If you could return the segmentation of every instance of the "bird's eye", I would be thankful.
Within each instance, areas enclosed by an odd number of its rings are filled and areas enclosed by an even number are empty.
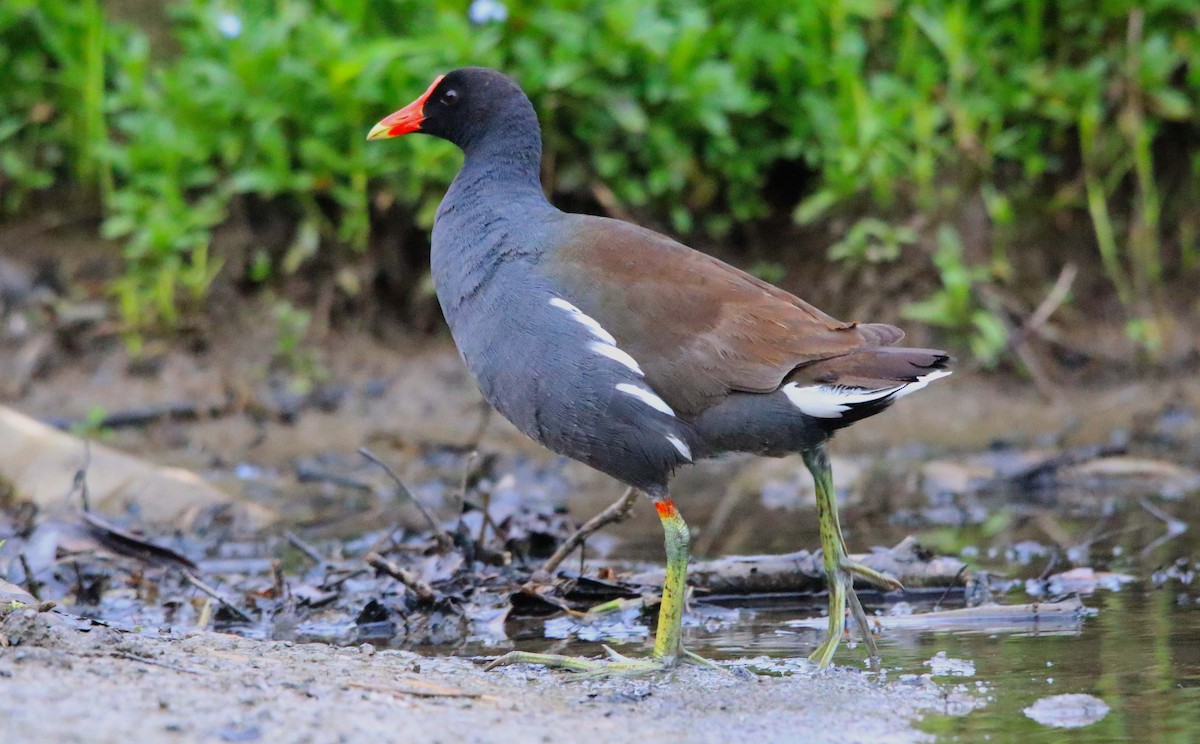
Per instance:
[[[460,95],[455,89],[450,89],[441,95],[441,101],[444,105],[453,106],[459,102]]]

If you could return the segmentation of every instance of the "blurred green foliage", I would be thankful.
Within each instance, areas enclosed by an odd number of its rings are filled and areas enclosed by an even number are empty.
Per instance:
[[[546,131],[546,177],[556,193],[616,202],[682,232],[701,231],[717,236],[779,208],[763,195],[773,172],[802,173],[784,188],[798,222],[845,226],[829,255],[850,267],[899,261],[926,262],[933,289],[907,313],[961,335],[981,360],[992,361],[1005,343],[1002,329],[977,297],[979,284],[1008,282],[1028,245],[1029,227],[1083,218],[1093,234],[1096,259],[1145,345],[1155,344],[1154,305],[1164,283],[1200,271],[1200,125],[1200,9],[1193,0],[1157,0],[1147,3],[1083,0],[826,0],[819,2],[702,0],[564,0],[508,6],[505,20],[473,25],[464,2],[400,0],[179,0],[170,5],[166,49],[152,49],[145,29],[105,20],[96,0],[10,0],[0,7],[0,73],[10,92],[0,100],[0,179],[4,210],[20,210],[31,192],[66,182],[85,188],[104,212],[103,234],[123,240],[129,269],[113,289],[131,330],[170,324],[204,296],[221,265],[210,249],[212,232],[247,195],[288,207],[301,226],[295,246],[277,266],[257,259],[255,278],[296,269],[321,250],[348,251],[365,247],[379,205],[398,205],[425,227],[458,162],[449,145],[423,137],[369,150],[363,138],[372,123],[417,95],[436,74],[466,63],[493,66],[513,74],[534,99]],[[981,206],[991,227],[983,251],[965,250],[958,228],[965,209]]]

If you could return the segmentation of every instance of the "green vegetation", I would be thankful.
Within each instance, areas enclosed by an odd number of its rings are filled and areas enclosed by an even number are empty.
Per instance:
[[[260,250],[246,274],[259,282],[312,265],[340,267],[364,248],[382,216],[426,227],[457,162],[449,146],[418,137],[399,147],[366,147],[368,126],[414,96],[440,71],[471,62],[505,69],[530,91],[547,127],[547,181],[560,196],[619,207],[680,231],[723,237],[785,208],[797,222],[828,228],[831,257],[852,271],[897,261],[928,268],[909,315],[959,334],[983,362],[994,362],[1006,339],[996,310],[982,303],[979,286],[1015,284],[1026,265],[1044,274],[1060,262],[1042,257],[1064,224],[1085,235],[1093,262],[1125,310],[1131,332],[1151,350],[1159,339],[1158,315],[1166,286],[1195,280],[1200,268],[1200,126],[1200,15],[1193,0],[1157,0],[1153,3],[1025,0],[827,0],[823,2],[564,0],[510,7],[505,21],[471,24],[463,2],[400,0],[177,0],[161,35],[104,16],[98,0],[13,0],[0,7],[0,74],[9,84],[0,104],[0,183],[3,210],[19,213],[36,193],[58,187],[84,193],[104,219],[103,234],[123,241],[127,269],[112,289],[130,332],[171,326],[202,301],[223,264],[212,248],[212,231],[238,209],[276,210],[298,227],[283,256]],[[982,236],[963,232],[970,214],[982,211],[987,227]],[[1037,286],[1020,288],[1034,302],[1054,278],[1040,275]],[[775,261],[812,246],[778,246]]]
[[[78,436],[97,441],[101,441],[111,438],[112,430],[105,426],[104,422],[108,415],[108,410],[100,405],[92,405],[88,410],[84,418],[70,427],[70,432]]]

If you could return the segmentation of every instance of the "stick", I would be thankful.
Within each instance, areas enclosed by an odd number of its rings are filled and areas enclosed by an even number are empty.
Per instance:
[[[90,467],[91,460],[90,441],[85,439],[84,441],[85,457],[84,461],[80,468],[75,473],[71,490],[67,495],[68,499],[77,492],[79,492],[81,501],[82,508],[85,513],[90,512],[90,497],[87,482],[87,472]]]
[[[1065,301],[1079,272],[1074,264],[1067,264],[1063,268],[1051,290],[1031,315],[1009,337],[1007,347],[1015,352],[1028,371],[1042,397],[1049,402],[1054,402],[1057,398],[1057,389],[1042,369],[1039,361],[1028,344],[1029,336],[1038,333],[1052,315]]]
[[[638,493],[633,487],[629,487],[618,500],[590,519],[569,537],[542,566],[540,570],[552,575],[560,564],[591,535],[609,524],[621,521],[627,516],[634,504]]]
[[[821,553],[803,550],[787,554],[751,556],[732,556],[715,560],[698,562],[689,567],[688,584],[715,595],[782,594],[819,592],[826,587],[826,574]],[[849,556],[853,560],[898,579],[909,589],[938,588],[957,585],[966,563],[953,557],[935,557],[925,560],[919,557],[914,539],[908,537],[890,550]],[[629,585],[660,586],[664,575],[662,568],[631,575],[625,580]]]
[[[308,558],[318,565],[324,565],[330,562],[322,554],[292,531],[290,530],[284,532],[285,539],[292,545],[302,552]]]
[[[1188,526],[1186,522],[1173,517],[1143,498],[1139,501],[1142,508],[1154,517],[1165,523],[1167,529],[1164,533],[1144,547],[1141,552],[1142,557],[1146,557],[1161,545],[1187,532]]]
[[[593,181],[590,185],[591,193],[609,216],[626,221],[636,221],[622,205],[620,201],[611,188],[601,181]]]
[[[1067,264],[1063,268],[1054,285],[1050,291],[1028,319],[1023,323],[1016,336],[1018,340],[1029,334],[1037,331],[1047,322],[1052,314],[1063,304],[1072,287],[1078,272],[1077,267],[1073,264]]]
[[[486,433],[489,426],[493,409],[486,401],[480,401],[480,419],[475,429],[466,442],[464,449],[471,452],[477,451],[482,440]]]
[[[40,584],[36,579],[32,571],[25,552],[21,552],[18,557],[25,575],[26,581],[26,587],[30,595],[36,600],[40,602],[42,599],[40,595]]]
[[[135,655],[135,654],[124,652],[114,652],[112,656],[119,658],[142,663],[185,673],[199,675],[207,673],[201,670],[189,668]]]
[[[431,685],[429,689],[417,689],[410,687],[390,687],[355,681],[350,681],[345,684],[349,687],[374,692],[386,693],[398,696],[405,695],[432,698],[463,698],[484,700],[498,702],[500,698],[488,694],[467,692],[450,688],[443,688]]]
[[[245,622],[250,623],[255,623],[254,619],[245,612],[220,595],[215,589],[209,586],[189,571],[182,571],[184,578],[195,587],[212,598],[232,612]]]
[[[397,565],[387,560],[382,556],[376,553],[369,553],[364,556],[364,563],[399,581],[414,592],[420,600],[430,603],[436,601],[436,593],[430,585],[419,578],[412,572]]]
[[[1031,489],[1037,480],[1065,468],[1098,459],[1124,454],[1127,448],[1122,445],[1103,444],[1074,448],[1021,468],[1011,473],[996,476],[979,485],[973,490],[977,493],[995,492],[1007,488]]]
[[[106,414],[98,421],[86,423],[105,429],[140,428],[162,421],[184,422],[218,418],[229,413],[233,409],[229,403],[170,402]],[[62,418],[52,418],[45,421],[50,425],[63,430],[67,430],[85,422],[81,420]]]
[[[399,493],[413,503],[418,509],[428,524],[440,548],[444,550],[453,545],[453,539],[437,522],[432,515],[420,501],[416,499],[392,468],[368,449],[364,447],[358,450],[359,454],[382,468],[395,484]]]
[[[939,630],[943,632],[1026,632],[1034,628],[1046,630],[1077,628],[1081,623],[1086,611],[1080,599],[1076,595],[1060,601],[1010,605],[990,604],[972,608],[919,613],[905,616],[877,616],[868,619],[871,624],[885,632],[908,630],[912,631]],[[827,624],[827,618],[809,618],[785,622],[788,628],[824,629]]]
[[[728,537],[728,532],[723,532],[726,523],[741,502],[743,495],[741,491],[734,487],[729,487],[718,503],[709,522],[695,543],[692,555],[711,555],[719,537]]]

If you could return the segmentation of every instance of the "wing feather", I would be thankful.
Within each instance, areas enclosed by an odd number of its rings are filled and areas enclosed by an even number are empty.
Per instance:
[[[795,296],[723,262],[652,231],[623,221],[571,214],[564,233],[570,236],[542,267],[570,296],[566,298],[598,321],[644,369],[646,381],[681,415],[695,415],[735,391],[765,393],[778,389],[792,372],[872,347],[889,346],[903,338],[903,331],[891,325],[842,322]],[[863,370],[855,366],[855,377],[863,378]]]

